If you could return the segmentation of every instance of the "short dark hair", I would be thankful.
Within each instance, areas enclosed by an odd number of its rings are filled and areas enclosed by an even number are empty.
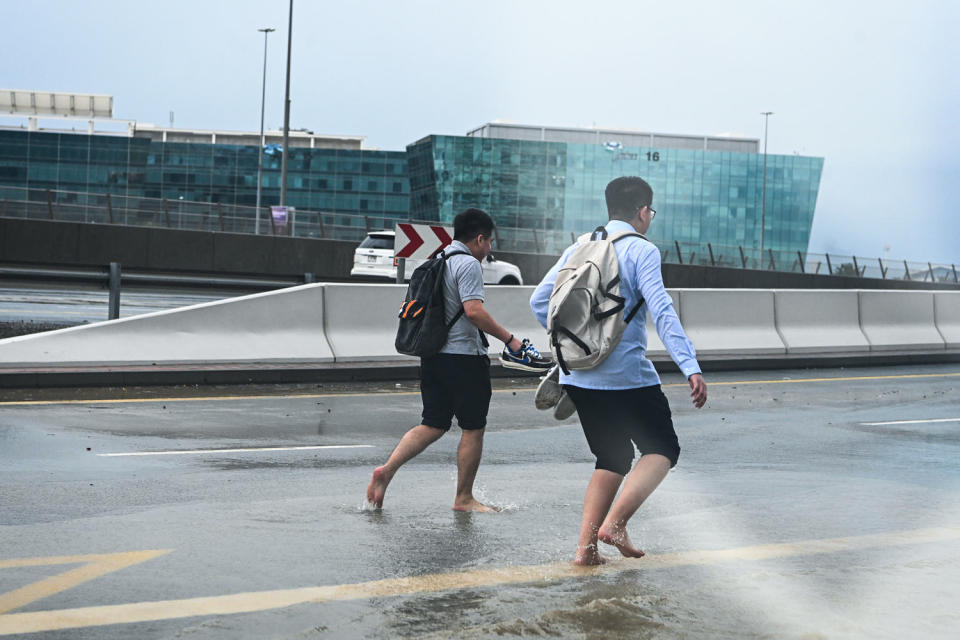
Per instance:
[[[629,221],[641,207],[652,205],[653,191],[650,185],[640,177],[624,176],[612,180],[605,189],[605,195],[609,218]]]
[[[495,225],[491,217],[485,211],[475,208],[468,208],[458,214],[454,219],[454,239],[465,243],[475,238],[479,235],[491,236]]]

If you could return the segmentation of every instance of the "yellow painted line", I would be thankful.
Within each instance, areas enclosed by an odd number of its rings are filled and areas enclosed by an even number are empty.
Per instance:
[[[315,399],[345,397],[394,396],[420,395],[420,391],[377,391],[310,394],[206,396],[190,397],[118,399],[65,400],[33,401],[0,401],[0,407],[19,406],[72,405],[160,403],[228,401],[247,400],[266,400]],[[715,381],[707,380],[708,387],[748,385],[842,382],[960,377],[960,372],[950,372],[931,374],[912,374],[881,376],[863,376],[730,381]],[[537,387],[515,387],[507,389],[495,389],[492,393],[508,393],[522,391],[534,391]],[[662,385],[666,387],[688,387],[688,383],[673,383]]]
[[[544,565],[520,566],[387,579],[360,583],[241,593],[218,596],[112,605],[0,615],[0,635],[6,635],[203,616],[226,615],[272,610],[302,604],[390,597],[473,588],[486,588],[509,584],[532,583],[588,576],[619,573],[630,570],[651,570],[729,562],[756,561],[821,554],[839,553],[892,546],[936,543],[960,538],[960,527],[943,527],[859,536],[762,545],[722,550],[692,551],[649,556],[638,560],[621,560],[590,568],[577,567],[567,562]]]
[[[941,419],[927,419],[907,420],[880,422],[864,422],[860,425],[869,426],[885,426],[894,425],[917,424],[937,423],[960,422],[960,418],[943,418]]]
[[[151,550],[108,554],[0,560],[0,569],[33,566],[50,566],[83,563],[82,566],[39,581],[0,595],[0,614],[16,609],[40,599],[65,590],[112,572],[140,563],[170,552],[172,550]],[[6,618],[1,614],[0,619]]]
[[[812,383],[829,382],[854,381],[890,380],[907,379],[918,379],[948,377],[960,377],[960,372],[952,372],[950,373],[889,375],[885,376],[861,376],[839,377],[807,378],[770,380],[730,381],[711,382],[708,378],[707,382],[708,386],[717,386],[780,384]],[[687,383],[679,383],[664,386],[676,386],[687,387]]]

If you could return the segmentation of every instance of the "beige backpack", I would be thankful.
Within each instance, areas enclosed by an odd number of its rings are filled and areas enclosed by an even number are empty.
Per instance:
[[[572,370],[590,369],[601,363],[617,346],[626,327],[643,303],[642,296],[633,309],[624,315],[625,300],[620,294],[619,264],[614,244],[623,238],[633,236],[647,239],[637,232],[619,232],[610,234],[601,226],[595,230],[578,238],[578,245],[558,273],[549,301],[547,320],[547,329],[554,356],[566,375]]]

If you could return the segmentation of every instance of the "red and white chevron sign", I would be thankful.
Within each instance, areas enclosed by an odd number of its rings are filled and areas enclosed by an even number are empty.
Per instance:
[[[442,249],[452,242],[452,228],[440,226],[418,224],[398,223],[396,228],[394,249],[396,258],[421,259],[432,258]]]

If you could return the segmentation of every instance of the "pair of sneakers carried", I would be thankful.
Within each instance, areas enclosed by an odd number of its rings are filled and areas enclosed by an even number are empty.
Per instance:
[[[548,370],[554,366],[554,361],[550,358],[542,356],[540,352],[533,345],[528,339],[524,338],[519,350],[515,352],[510,350],[506,345],[501,353],[501,363],[504,367],[533,372],[543,372]]]
[[[558,420],[564,420],[570,417],[576,410],[574,403],[559,382],[560,365],[556,365],[542,378],[536,392],[534,400],[536,408],[540,410],[547,410],[552,408],[554,417]]]
[[[559,383],[559,366],[555,364],[553,360],[542,356],[529,340],[524,338],[520,349],[514,353],[506,346],[501,355],[501,362],[503,366],[527,371],[540,372],[547,371],[547,375],[542,377],[535,396],[535,407],[541,410],[554,409],[554,417],[559,420],[564,420],[570,417],[575,411],[575,406]]]

